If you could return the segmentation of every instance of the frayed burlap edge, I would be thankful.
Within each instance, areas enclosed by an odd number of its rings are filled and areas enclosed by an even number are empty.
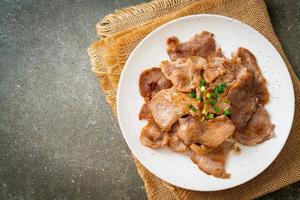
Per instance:
[[[167,14],[178,10],[193,2],[198,0],[156,0],[148,3],[144,3],[140,5],[134,6],[129,7],[118,10],[114,13],[108,15],[104,17],[101,21],[97,23],[96,28],[97,34],[100,36],[106,37],[113,34],[123,30],[131,26],[134,26],[149,20],[166,15]]]

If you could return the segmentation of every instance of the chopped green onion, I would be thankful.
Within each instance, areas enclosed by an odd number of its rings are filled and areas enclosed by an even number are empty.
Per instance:
[[[224,100],[225,103],[229,103],[229,100],[227,99]]]
[[[214,107],[215,112],[218,113],[220,109],[218,107]]]
[[[213,93],[212,95],[214,99],[218,99],[218,94]]]
[[[215,105],[217,103],[217,99],[212,99],[210,103],[213,105]]]
[[[224,88],[222,87],[221,87],[216,88],[218,89],[218,93],[223,93],[224,92]]]
[[[218,90],[218,86],[214,88],[213,93],[217,95],[219,94]]]
[[[209,94],[208,92],[206,95],[207,98],[210,98],[211,96],[210,92]]]
[[[205,86],[206,82],[204,79],[202,79],[199,84],[199,87]]]
[[[201,86],[200,89],[201,92],[204,92],[206,88],[204,87],[206,86]]]
[[[213,119],[214,118],[214,114],[213,113],[209,113],[207,116],[208,119]]]
[[[210,99],[207,99],[205,102],[205,104],[210,104],[211,103]]]
[[[227,109],[224,110],[224,115],[227,116],[231,115],[231,111]]]
[[[226,85],[227,84],[223,83],[219,85],[217,85],[214,89],[214,94],[219,94],[223,93],[226,86]]]
[[[191,98],[196,98],[196,93],[195,92],[191,92],[187,95]]]
[[[196,100],[201,101],[202,99],[202,97],[201,96],[197,96],[196,99]]]
[[[189,107],[193,112],[197,112],[197,109],[192,105],[189,106]]]

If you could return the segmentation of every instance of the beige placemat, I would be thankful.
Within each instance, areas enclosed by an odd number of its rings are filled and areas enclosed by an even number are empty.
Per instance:
[[[99,79],[101,87],[114,113],[116,114],[116,94],[119,77],[127,58],[134,48],[146,35],[159,26],[169,21],[183,16],[201,13],[209,13],[222,15],[234,18],[242,21],[248,24],[257,30],[270,40],[283,57],[287,65],[292,78],[295,92],[296,110],[300,109],[300,83],[293,71],[291,66],[288,61],[274,32],[263,0],[204,0],[200,1],[166,0],[157,0],[146,4],[126,9],[126,14],[120,18],[123,13],[119,11],[114,15],[122,21],[117,20],[112,23],[103,23],[97,26],[98,34],[106,36],[106,39],[101,39],[92,44],[88,50],[89,55],[93,66],[93,70]],[[226,190],[214,192],[198,192],[186,190],[168,184],[152,174],[135,159],[138,171],[144,182],[147,195],[149,199],[251,199],[276,190],[287,185],[300,180],[300,158],[299,154],[300,150],[300,113],[296,112],[291,133],[283,150],[274,162],[261,174],[254,179],[240,186]],[[152,14],[153,12],[160,13],[160,9],[169,14]],[[143,6],[149,6],[157,5],[143,11]],[[136,9],[144,14],[136,15]],[[114,14],[108,16],[113,19]],[[129,22],[123,22],[128,18]],[[131,15],[130,10],[134,10]],[[135,18],[140,18],[134,22]]]

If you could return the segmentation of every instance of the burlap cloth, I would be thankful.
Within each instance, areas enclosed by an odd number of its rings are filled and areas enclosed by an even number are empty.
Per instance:
[[[300,95],[300,84],[290,65],[274,32],[265,4],[263,0],[204,0],[200,1],[186,0],[157,0],[148,3],[118,11],[105,17],[102,21],[97,24],[97,33],[103,37],[91,45],[88,50],[94,72],[99,79],[99,83],[114,114],[116,114],[116,93],[120,74],[127,58],[137,44],[148,34],[153,30],[163,24],[169,21],[183,16],[201,13],[207,13],[223,15],[240,20],[250,25],[264,35],[276,48],[280,53],[286,63],[292,79],[295,92],[296,110],[291,133],[285,146],[280,154],[274,162],[265,171],[255,178],[244,184],[227,190],[212,192],[199,192],[182,189],[168,184],[152,174],[135,159],[136,164],[138,171],[144,182],[148,199],[251,199],[276,190],[299,180],[300,178],[300,137],[299,133],[300,127]]]

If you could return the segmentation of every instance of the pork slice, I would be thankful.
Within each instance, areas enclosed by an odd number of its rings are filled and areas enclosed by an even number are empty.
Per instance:
[[[161,130],[159,126],[152,120],[149,120],[147,124],[142,130],[140,136],[140,140],[142,144],[146,146],[154,149],[161,148],[166,145],[168,144],[168,138],[169,140],[167,133]]]
[[[154,67],[143,71],[140,76],[139,81],[139,87],[141,96],[143,96],[146,100],[150,100],[153,96],[161,90],[164,89],[171,88],[172,86],[172,84],[170,80],[163,75],[165,74],[162,73],[160,68]]]
[[[203,75],[206,82],[209,83],[210,83],[216,79],[217,77],[225,74],[227,66],[226,66],[228,62],[227,63],[226,58],[222,57],[209,57],[208,60],[208,64],[206,70],[205,70]]]
[[[242,131],[244,127],[245,127],[255,111],[256,111],[257,106],[257,102],[256,97],[254,91],[253,80],[252,73],[247,70],[239,77],[239,78],[229,90],[228,95],[228,99],[230,103],[231,111],[231,119],[236,126],[237,130],[238,131]]]
[[[180,43],[177,37],[171,37],[167,39],[167,52],[171,60],[174,61],[178,59],[179,58],[194,56],[199,56],[205,58],[209,57],[210,55],[215,53],[216,49],[216,44],[214,39],[214,35],[212,33],[205,31],[202,32],[194,36],[189,40],[183,43]]]
[[[177,133],[179,139],[184,142],[188,146],[194,143],[197,143],[203,145],[208,148],[214,148],[218,146],[226,140],[229,136],[233,135],[234,131],[235,131],[235,127],[231,120],[223,115],[207,121],[201,121],[197,118],[189,116],[190,117],[179,119],[179,127]]]
[[[268,112],[266,111],[262,105],[259,105],[256,111],[253,115],[252,117],[243,131],[235,133],[235,139],[240,143],[245,145],[252,146],[262,142],[272,137],[274,133],[274,125],[271,123]]]
[[[139,120],[144,120],[151,119],[152,117],[152,115],[150,109],[150,105],[149,107],[150,102],[148,101],[146,101],[143,105],[140,111],[139,116]]]
[[[150,103],[150,109],[154,120],[159,126],[161,128],[165,131],[169,131],[172,125],[182,116],[187,114],[194,116],[198,116],[201,114],[199,110],[200,110],[200,103],[194,98],[190,98],[187,93],[177,91],[173,88],[167,89],[161,91],[155,95],[152,99]]]
[[[229,89],[236,81],[241,76],[245,73],[246,73],[247,69],[245,66],[243,66],[239,58],[232,58],[232,59],[224,61],[225,62],[224,65],[226,69],[226,72],[222,75],[218,76],[214,81],[210,83],[209,88],[212,89],[213,89],[218,85],[225,83],[227,86],[225,89],[224,93],[228,94],[227,93]]]
[[[224,94],[219,94],[215,104],[214,105],[210,104],[205,104],[204,106],[204,110],[208,113],[212,113],[218,115],[222,115],[224,112],[224,110],[230,110],[230,105],[227,97],[227,93],[222,93]]]
[[[197,56],[193,56],[186,59],[187,58],[181,58],[174,62],[165,61],[161,62],[160,66],[164,75],[171,80],[171,81],[176,89],[176,90],[186,92],[190,92],[197,87],[201,79],[201,71],[206,67],[207,63],[206,59]]]
[[[255,95],[257,96],[258,100],[259,103],[264,105],[265,104],[269,101],[269,92],[268,92],[266,80],[262,74],[262,73],[257,63],[257,61],[255,57],[248,49],[242,48],[238,48],[236,52],[234,53],[233,57],[237,57],[241,59],[241,63],[250,70],[253,74],[254,81]]]
[[[183,152],[187,150],[187,146],[181,141],[179,139],[177,136],[177,131],[179,127],[179,126],[178,122],[177,122],[173,124],[170,131],[168,133],[169,138],[168,143],[169,148],[173,151],[176,152]]]
[[[209,87],[207,91],[211,93],[212,94],[214,93],[214,89],[221,85],[225,85],[224,91],[220,94],[217,95],[217,98],[213,97],[214,98],[209,100],[216,102],[213,104],[205,104],[205,110],[209,113],[213,113],[219,115],[223,114],[224,110],[229,110],[230,106],[227,95],[228,95],[228,92],[231,87],[241,75],[242,74],[247,70],[244,66],[241,65],[241,63],[230,60],[226,60],[224,65],[226,69],[225,74],[218,74],[218,76],[214,81],[209,84]],[[204,96],[205,100],[207,99]]]
[[[226,172],[225,166],[226,164],[227,158],[229,154],[233,147],[233,143],[231,143],[225,142],[212,151],[206,154],[197,154],[193,151],[191,158],[194,163],[198,166],[198,168],[204,172],[209,175],[212,175],[219,178],[229,178],[230,174]]]

